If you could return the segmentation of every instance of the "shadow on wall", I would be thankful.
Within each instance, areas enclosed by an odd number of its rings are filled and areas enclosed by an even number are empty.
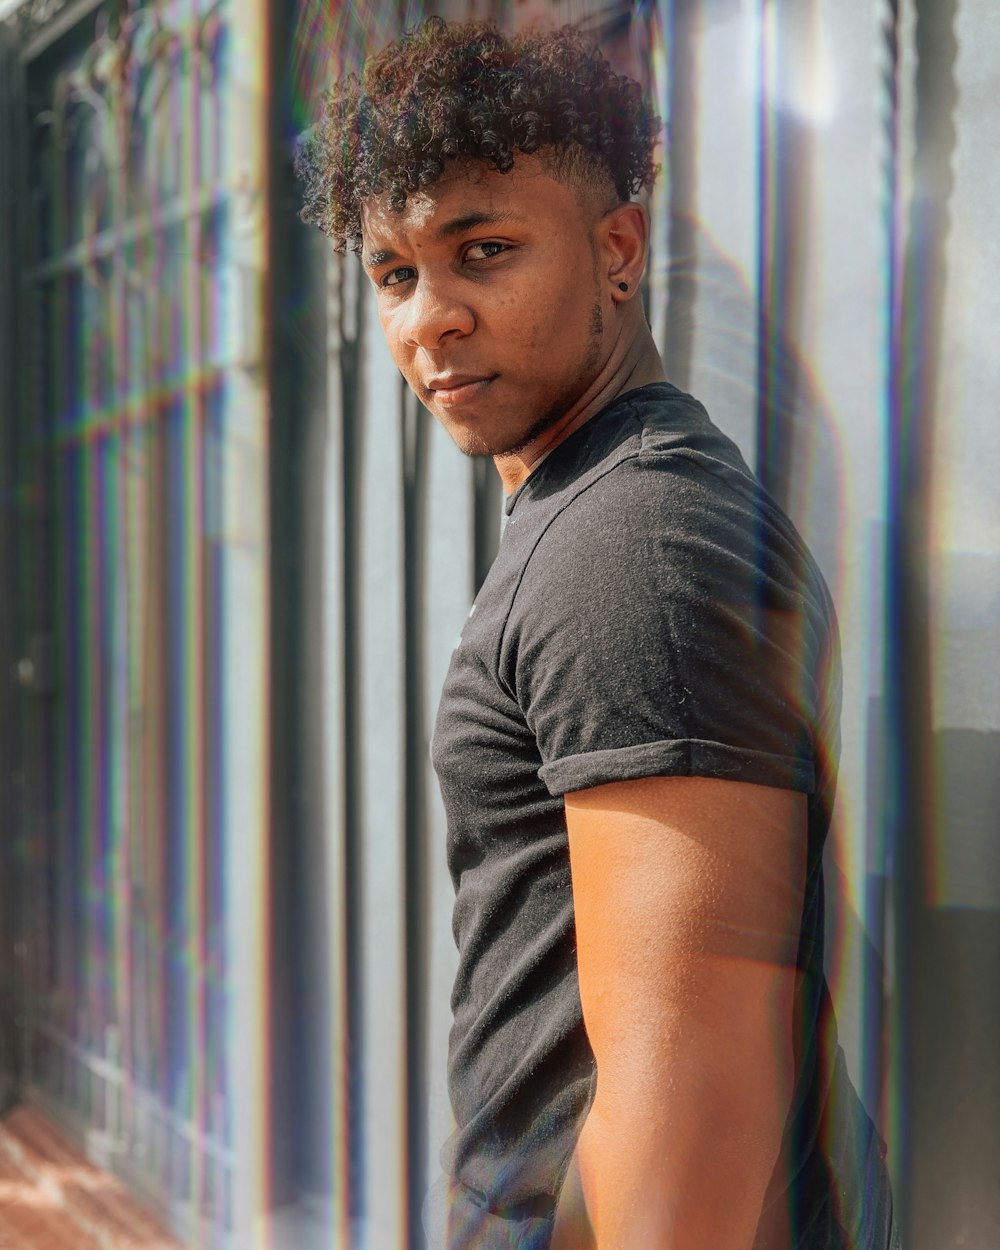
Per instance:
[[[841,437],[836,417],[791,337],[775,324],[762,324],[745,272],[723,253],[698,221],[688,218],[671,228],[671,241],[685,248],[673,258],[661,287],[670,290],[663,351],[669,377],[704,402],[715,422],[738,443],[746,458],[805,535],[837,602],[845,560],[842,544],[847,522]],[[836,810],[825,859],[828,975],[843,1018],[861,1013],[861,1053],[850,1057],[859,1091],[874,1118],[882,1120],[887,1089],[888,1021],[884,930],[886,879],[881,872],[867,872],[859,901],[863,917],[852,903],[853,894],[838,864],[849,847],[882,847],[885,835],[884,708],[876,698],[864,723],[867,738],[860,756],[868,761],[867,776],[857,780],[870,794],[864,828],[847,827],[843,806]],[[762,407],[770,427],[766,437],[757,436],[762,409],[759,375],[766,359],[770,405]],[[760,356],[758,344],[764,334],[768,339],[767,358]],[[858,985],[844,979],[849,971],[860,976]]]
[[[758,309],[745,272],[718,248],[713,239],[697,220],[687,219],[671,232],[672,245],[682,240],[685,249],[671,258],[663,284],[670,293],[662,353],[669,379],[704,403],[714,422],[736,441],[745,457],[806,536],[836,599],[841,557],[840,542],[844,521],[844,471],[836,422],[826,400],[790,338],[779,329],[758,322]],[[783,443],[781,463],[758,464],[757,414],[759,410],[758,337],[766,333],[772,341],[772,390],[782,395],[781,407],[773,413],[772,442]]]
[[[931,733],[930,672],[912,672],[913,652],[901,678],[927,694],[913,707],[928,741],[921,763],[910,754],[878,688],[883,675],[873,670],[864,747],[868,803],[863,829],[835,823],[827,856],[827,958],[831,987],[841,1000],[860,994],[863,1052],[851,1059],[860,1092],[887,1134],[902,1129],[911,1145],[904,1155],[897,1183],[898,1206],[907,1213],[907,1244],[918,1250],[1000,1244],[1000,1073],[995,1056],[1000,1021],[1000,854],[995,843],[1000,796],[1000,733],[994,725],[1000,558],[991,554],[946,552],[942,597],[952,632],[934,632],[927,663],[940,674],[934,699],[935,730]],[[690,218],[670,237],[688,242],[661,277],[670,294],[665,353],[670,379],[702,400],[715,420],[753,460],[758,403],[757,310],[746,276]],[[837,599],[847,515],[838,421],[791,338],[773,333],[771,391],[782,396],[771,434],[785,443],[778,464],[754,465],[807,537]],[[925,800],[932,810],[909,809],[897,852],[910,864],[903,878],[892,864],[865,874],[860,916],[837,862],[837,845],[858,844],[870,852],[866,861],[879,867],[893,812],[893,786],[902,784],[912,805]],[[929,554],[916,535],[891,553],[926,571]],[[931,495],[925,488],[904,501],[932,528]],[[907,906],[906,941],[894,930],[890,907]],[[850,957],[861,985],[846,984],[840,956]],[[941,606],[931,597],[913,605],[924,618]],[[906,1001],[892,1002],[901,977],[909,987]],[[883,644],[895,654],[906,640],[892,634]],[[904,773],[897,778],[890,770],[902,751]],[[891,524],[888,498],[880,523]]]

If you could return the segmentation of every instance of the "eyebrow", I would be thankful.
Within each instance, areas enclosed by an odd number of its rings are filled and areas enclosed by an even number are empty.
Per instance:
[[[482,211],[470,213],[445,223],[437,230],[436,238],[442,239],[454,236],[482,226],[491,226],[504,224],[515,218],[515,214],[509,211],[496,210],[491,212]]]
[[[362,258],[365,268],[370,269],[374,269],[385,263],[398,259],[398,254],[390,250],[377,250],[369,252],[364,250]]]
[[[485,226],[497,226],[517,219],[516,214],[509,211],[496,210],[471,212],[443,223],[435,233],[435,239],[440,240],[461,235],[469,231]],[[390,249],[381,249],[363,253],[363,263],[366,269],[374,269],[382,265],[399,259],[398,254]]]

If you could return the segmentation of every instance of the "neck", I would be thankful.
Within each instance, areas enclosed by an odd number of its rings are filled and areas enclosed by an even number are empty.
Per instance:
[[[506,495],[513,493],[557,446],[594,416],[605,408],[619,395],[650,383],[667,380],[660,356],[637,302],[633,304],[640,323],[635,332],[626,339],[622,335],[615,344],[607,360],[588,387],[562,417],[522,450],[493,458]]]

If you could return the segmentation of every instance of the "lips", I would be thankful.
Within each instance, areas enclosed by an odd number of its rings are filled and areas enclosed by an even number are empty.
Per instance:
[[[456,406],[476,398],[485,391],[498,375],[447,374],[428,379],[426,385],[437,404],[449,407]]]

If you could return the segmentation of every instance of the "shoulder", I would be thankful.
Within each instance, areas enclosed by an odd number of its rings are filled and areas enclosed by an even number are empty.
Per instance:
[[[809,789],[813,776],[809,741],[826,719],[828,662],[836,652],[834,616],[824,581],[792,524],[762,490],[728,440],[708,429],[679,431],[675,425],[639,421],[610,456],[555,497],[522,567],[501,640],[498,671],[544,748],[549,784],[569,789],[648,772],[695,772]]]
[[[562,555],[599,548],[603,542],[655,533],[677,534],[691,527],[701,532],[726,523],[744,525],[750,515],[778,521],[778,511],[764,494],[737,447],[711,420],[700,402],[665,382],[624,394],[557,451],[551,470],[542,472],[536,490],[529,492],[529,508],[543,514],[536,551],[544,556],[557,544]]]
[[[525,565],[514,604],[514,620],[519,610],[537,612],[539,595],[557,609],[560,597],[576,605],[615,601],[624,612],[647,606],[663,612],[683,602],[705,606],[722,602],[747,605],[762,602],[826,616],[830,610],[825,586],[806,546],[788,518],[759,485],[733,444],[706,421],[681,429],[674,413],[659,421],[655,411],[645,417],[615,455],[580,477],[553,508]]]

